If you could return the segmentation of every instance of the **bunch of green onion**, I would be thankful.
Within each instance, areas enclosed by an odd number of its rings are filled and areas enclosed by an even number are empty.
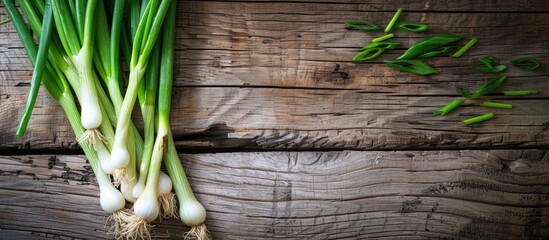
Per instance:
[[[112,221],[111,233],[117,237],[130,239],[151,237],[150,222],[162,217],[177,216],[175,196],[172,192],[173,187],[179,201],[179,218],[192,229],[187,236],[202,239],[210,239],[205,224],[206,211],[193,194],[177,153],[169,124],[173,70],[176,1],[166,0],[111,0],[107,1],[91,0],[51,0],[17,1],[24,16],[20,13],[13,0],[2,0],[17,31],[34,70],[27,102],[17,133],[23,136],[29,122],[40,85],[43,85],[52,98],[56,100],[65,112],[77,138],[96,176],[100,190],[100,205]],[[141,134],[132,122],[131,115],[137,98],[144,124],[144,130]],[[168,174],[160,171],[163,162]],[[126,209],[126,201],[134,205]]]

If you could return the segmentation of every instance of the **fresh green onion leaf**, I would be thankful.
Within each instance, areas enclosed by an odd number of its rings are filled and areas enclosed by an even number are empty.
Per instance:
[[[467,125],[476,123],[489,120],[495,117],[493,113],[488,113],[486,114],[475,117],[464,120],[463,121],[464,124],[468,124]]]
[[[504,71],[508,67],[505,65],[500,63],[500,60],[494,57],[483,57],[478,60],[484,64],[484,66],[477,67],[475,68],[478,72],[485,73],[496,73]]]
[[[364,50],[355,56],[352,60],[355,61],[365,61],[373,59],[381,55],[385,50],[386,49],[380,48],[369,48]]]
[[[415,33],[419,32],[423,32],[428,30],[428,25],[419,23],[401,22],[400,22],[395,25],[395,28],[402,31],[415,32]]]
[[[395,34],[391,33],[374,39],[373,38],[372,43],[376,43],[381,42],[383,41],[394,37],[394,35]]]
[[[447,53],[451,51],[456,47],[454,46],[447,46],[434,50],[430,52],[417,56],[417,58],[422,59],[430,58],[438,56],[442,54],[443,54]]]
[[[355,30],[357,30],[367,32],[371,32],[380,30],[380,27],[370,22],[362,20],[350,20],[352,21],[348,21],[344,24],[349,28]],[[365,26],[367,27],[362,27]]]
[[[404,72],[408,72],[413,73],[419,75],[425,75],[437,73],[437,71],[429,65],[419,60],[386,60],[385,63],[391,67],[397,70]]]
[[[21,120],[19,125],[17,129],[17,135],[20,136],[24,135],[34,107],[38,93],[41,81],[44,74],[45,69],[48,56],[49,46],[51,41],[52,29],[54,29],[53,24],[53,18],[52,13],[51,0],[46,0],[45,11],[42,28],[42,34],[40,38],[40,42],[36,58],[36,62],[32,77],[30,89],[24,112]]]
[[[401,45],[401,43],[397,42],[384,42],[386,41],[382,42],[372,43],[364,46],[359,50],[361,51],[372,48],[382,48],[387,50],[388,49],[394,49]]]
[[[439,34],[441,35],[436,35],[425,39],[413,45],[405,52],[396,59],[398,60],[406,60],[415,58],[419,56],[452,44],[462,39],[463,37],[453,34]]]
[[[453,100],[453,101],[439,109],[433,112],[433,115],[445,115],[452,111],[459,106],[465,102],[462,100]]]
[[[0,20],[0,25],[10,22],[12,20],[10,18],[6,18],[8,19]]]
[[[477,41],[477,39],[475,38],[473,38],[465,45],[455,53],[451,56],[457,58],[459,57],[469,50]]]
[[[478,89],[475,93],[471,93],[461,88],[457,88],[458,93],[459,93],[464,97],[470,99],[475,99],[485,95],[491,92],[503,83],[506,78],[507,77],[503,75],[491,79],[485,84]]]
[[[481,103],[480,106],[486,107],[497,108],[510,109],[512,108],[512,104],[503,103],[493,102],[486,101],[486,102]]]
[[[538,94],[540,92],[536,90],[515,90],[513,91],[505,91],[503,92],[505,96],[522,96],[534,94]]]
[[[528,70],[533,71],[539,68],[540,64],[541,63],[537,60],[531,57],[519,57],[521,58],[516,58],[512,60],[511,61],[512,65],[516,67],[524,70]]]
[[[399,8],[392,18],[391,20],[387,26],[384,31],[386,33],[390,32],[391,29],[398,19],[402,11],[402,8]]]

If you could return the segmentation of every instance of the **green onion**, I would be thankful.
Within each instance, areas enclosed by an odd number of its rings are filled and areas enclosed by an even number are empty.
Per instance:
[[[478,60],[484,64],[484,66],[477,67],[475,68],[478,72],[485,73],[497,73],[505,70],[508,67],[505,65],[500,63],[500,60],[494,57],[483,57]]]
[[[361,51],[372,48],[376,48],[389,49],[394,49],[401,45],[401,43],[397,42],[388,42],[382,41],[384,42],[371,43],[362,47],[360,50]]]
[[[505,91],[503,92],[505,96],[522,96],[534,94],[538,94],[540,92],[536,90],[516,90],[514,91]]]
[[[504,82],[505,78],[507,77],[503,75],[494,78],[490,80],[478,89],[475,93],[471,93],[461,88],[457,88],[458,93],[459,93],[464,97],[470,99],[475,99],[485,95],[491,92]]]
[[[395,24],[399,17],[402,11],[402,8],[399,8],[392,18],[391,20],[385,29],[384,32],[389,33],[392,28],[394,24]]]
[[[465,45],[455,53],[451,56],[457,58],[459,57],[469,50],[477,41],[477,39],[475,38],[473,38]]]
[[[0,25],[10,22],[12,20],[10,18],[6,18],[8,19],[0,20]]]
[[[516,67],[524,70],[528,70],[533,71],[539,68],[540,64],[541,63],[537,60],[531,57],[521,57],[511,60],[512,65]]]
[[[417,58],[422,59],[430,58],[438,56],[442,54],[443,54],[447,53],[451,51],[456,47],[454,46],[447,46],[440,48],[424,54],[417,56]]]
[[[395,25],[395,28],[402,31],[415,32],[423,32],[428,30],[428,25],[419,23],[401,22],[400,22]]]
[[[355,56],[352,60],[355,61],[365,61],[373,59],[381,55],[381,54],[386,50],[382,48],[369,48],[364,50]]]
[[[413,45],[405,52],[396,59],[398,60],[406,60],[415,58],[419,56],[452,44],[462,39],[462,37],[454,34],[439,34],[441,35],[436,35],[425,39]]]
[[[347,26],[351,29],[367,32],[371,32],[379,30],[381,28],[376,25],[370,22],[362,20],[350,20],[352,21],[348,21],[344,24]],[[363,26],[368,26],[366,27],[361,27]]]
[[[113,148],[111,152],[111,161],[115,162],[121,167],[127,166],[130,161],[130,154],[127,143],[129,136],[129,125],[132,111],[136,100],[138,87],[144,75],[149,60],[149,56],[159,34],[164,17],[170,5],[171,0],[161,0],[160,4],[156,1],[152,1],[148,2],[138,27],[134,40],[130,64],[130,73],[128,86],[120,110],[119,117],[117,123]]]
[[[408,72],[413,73],[419,75],[424,75],[433,74],[437,72],[436,70],[429,65],[419,60],[386,60],[385,63],[391,67],[397,70],[404,72]]]
[[[493,113],[488,113],[486,114],[475,117],[464,120],[463,121],[464,124],[468,124],[467,125],[476,123],[489,120],[495,117]]]
[[[395,34],[391,33],[374,39],[373,38],[372,43],[376,43],[381,42],[383,41],[394,37],[394,35]]]
[[[40,42],[36,58],[35,66],[32,77],[30,89],[24,112],[16,133],[19,136],[23,136],[25,132],[33,110],[40,85],[46,66],[46,65],[53,26],[53,21],[51,4],[51,0],[46,0],[45,11],[42,28],[43,32],[40,38]]]
[[[52,64],[48,63],[46,69],[45,76],[43,80],[43,84],[48,92],[60,105],[65,112],[76,136],[79,138],[84,135],[85,130],[81,124],[80,116],[70,89],[66,88],[68,84],[62,75],[56,75],[53,71]],[[97,178],[100,190],[100,203],[104,211],[111,213],[121,210],[124,206],[124,198],[118,190],[112,186],[109,177],[99,169],[98,153],[88,144],[80,145],[84,151]],[[3,0],[4,5],[14,23],[15,28],[19,35],[25,49],[32,64],[36,65],[37,54],[38,50],[32,41],[32,37],[20,14],[15,7],[13,1],[9,1]],[[101,142],[97,147],[103,146]],[[44,12],[48,14],[49,9]],[[50,8],[46,4],[45,8]]]
[[[512,108],[512,104],[503,103],[491,102],[488,101],[481,103],[480,106],[487,107],[497,108],[510,109]]]
[[[452,111],[456,108],[464,103],[464,101],[462,100],[453,100],[453,101],[439,109],[433,112],[433,115],[445,115]]]

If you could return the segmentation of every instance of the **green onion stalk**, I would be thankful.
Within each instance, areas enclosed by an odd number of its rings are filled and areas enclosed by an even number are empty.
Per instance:
[[[110,152],[114,138],[114,131],[111,125],[116,123],[116,116],[112,104],[106,94],[103,90],[101,85],[96,79],[97,77],[93,71],[90,76],[94,79],[99,98],[101,116],[108,116],[102,119],[101,125],[99,127],[100,131],[96,131],[97,135],[89,135],[89,130],[83,135],[78,138],[82,144],[87,144],[91,143],[98,154],[103,170],[108,173],[113,173],[106,165],[110,160]],[[76,95],[79,100],[83,99],[81,95],[81,81],[77,70],[73,64],[71,64],[70,56],[65,52],[61,42],[61,37],[54,35],[52,39],[51,47],[49,49],[48,60],[52,63],[57,75],[64,75],[73,89]],[[42,33],[42,23],[39,18],[44,12],[44,5],[37,4],[33,6],[27,1],[19,1],[20,5],[28,20],[31,28],[39,38]],[[139,146],[139,137],[134,138],[137,145],[136,150],[137,154],[142,147]],[[101,141],[81,141],[88,139],[89,136],[98,137],[94,140],[100,139]],[[39,4],[40,1],[35,1]],[[81,109],[85,111],[86,108]],[[31,93],[29,97],[33,94]]]
[[[82,1],[76,1],[75,6],[70,6],[64,1],[52,1],[53,13],[61,42],[63,48],[68,55],[69,62],[77,71],[80,87],[75,89],[78,96],[81,107],[81,118],[82,124],[87,130],[80,140],[83,141],[88,141],[95,146],[100,141],[105,141],[102,137],[101,133],[98,129],[102,122],[103,116],[97,90],[97,76],[95,76],[93,66],[94,42],[94,23],[95,11],[97,4],[97,0],[91,0],[84,4]]]
[[[143,14],[140,20],[139,24],[133,44],[131,53],[129,82],[124,97],[118,116],[114,141],[113,148],[111,152],[111,161],[114,163],[124,163],[116,166],[121,169],[126,168],[130,162],[131,156],[131,146],[127,145],[130,138],[130,129],[131,115],[136,99],[139,85],[144,76],[151,52],[158,36],[166,13],[170,5],[171,0],[152,0],[147,3]],[[135,164],[134,160],[131,164]]]
[[[163,46],[171,46],[172,49],[166,48],[167,53],[163,54],[161,75],[160,84],[160,91],[164,97],[159,100],[159,132],[165,131],[162,144],[167,144],[165,150],[166,152],[163,160],[169,175],[172,180],[179,203],[180,208],[179,215],[184,224],[191,227],[191,229],[184,238],[188,237],[201,240],[207,240],[211,239],[206,226],[204,222],[206,218],[206,211],[202,204],[197,200],[192,190],[176,150],[169,123],[171,94],[173,78],[173,36],[170,34],[175,31],[175,1],[173,7],[169,13],[168,22],[163,38]]]
[[[47,53],[42,51],[38,51],[33,41],[28,27],[15,6],[14,1],[4,0],[3,3],[14,24],[29,58],[31,62],[37,71],[42,71],[44,75],[42,82],[47,91],[60,105],[65,112],[77,138],[82,137],[87,130],[82,126],[82,122],[68,82],[64,75],[57,72],[58,67],[56,62],[48,62],[44,65],[38,65],[37,59],[44,57]],[[81,146],[93,170],[98,182],[100,190],[100,205],[105,212],[112,214],[120,213],[124,208],[125,201],[122,195],[112,184],[109,177],[99,166],[99,158],[100,152],[96,151],[90,144],[82,144]],[[44,31],[50,31],[46,28],[52,27],[47,19],[52,13],[52,8],[50,0],[47,0],[44,6]],[[51,35],[44,34],[39,37],[43,43],[42,38],[51,38]]]

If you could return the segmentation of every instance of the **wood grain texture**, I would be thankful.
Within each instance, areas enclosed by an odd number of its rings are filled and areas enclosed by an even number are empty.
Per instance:
[[[468,151],[452,151],[292,152],[199,154],[183,155],[183,161],[197,196],[208,210],[207,225],[216,239],[545,239],[549,237],[549,153],[545,150],[472,150]],[[106,237],[105,216],[98,205],[98,190],[93,175],[82,156],[52,155],[25,155],[21,156],[0,156],[0,235],[9,238],[39,239],[48,238],[76,238],[93,239]],[[172,239],[186,231],[176,219],[156,223],[156,233],[160,239]]]
[[[549,68],[543,66],[538,72],[525,72],[511,67],[506,73],[510,78],[495,94],[484,99],[504,101],[514,104],[514,110],[495,110],[476,107],[477,101],[472,101],[447,117],[431,117],[430,113],[458,96],[454,88],[459,86],[474,90],[492,75],[476,73],[473,68],[481,56],[496,56],[506,62],[519,55],[534,56],[544,63],[549,63],[549,31],[547,22],[549,5],[546,1],[406,1],[388,4],[383,1],[359,4],[355,1],[278,2],[186,1],[179,4],[176,37],[176,74],[172,123],[180,148],[319,149],[438,149],[512,147],[549,147],[548,121],[549,87],[545,82],[549,74]],[[20,149],[57,149],[78,148],[61,110],[42,91],[26,136],[20,139],[13,134],[25,100],[32,71],[11,24],[0,25],[0,116],[0,149],[8,153]],[[381,33],[369,34],[345,30],[343,24],[348,19],[367,19],[383,26],[399,5],[406,9],[401,19],[429,24],[431,31],[424,34],[397,32],[396,40],[403,43],[403,47],[383,55],[382,59],[393,59],[415,42],[432,34],[449,32],[478,38],[479,42],[462,58],[437,58],[427,61],[439,70],[439,74],[429,77],[421,77],[392,70],[379,60],[364,64],[356,64],[349,61],[359,47]],[[496,120],[470,127],[463,126],[459,120],[492,110],[497,115]],[[541,94],[522,98],[506,98],[496,94],[513,89],[539,89]],[[0,19],[7,15],[0,7]]]

